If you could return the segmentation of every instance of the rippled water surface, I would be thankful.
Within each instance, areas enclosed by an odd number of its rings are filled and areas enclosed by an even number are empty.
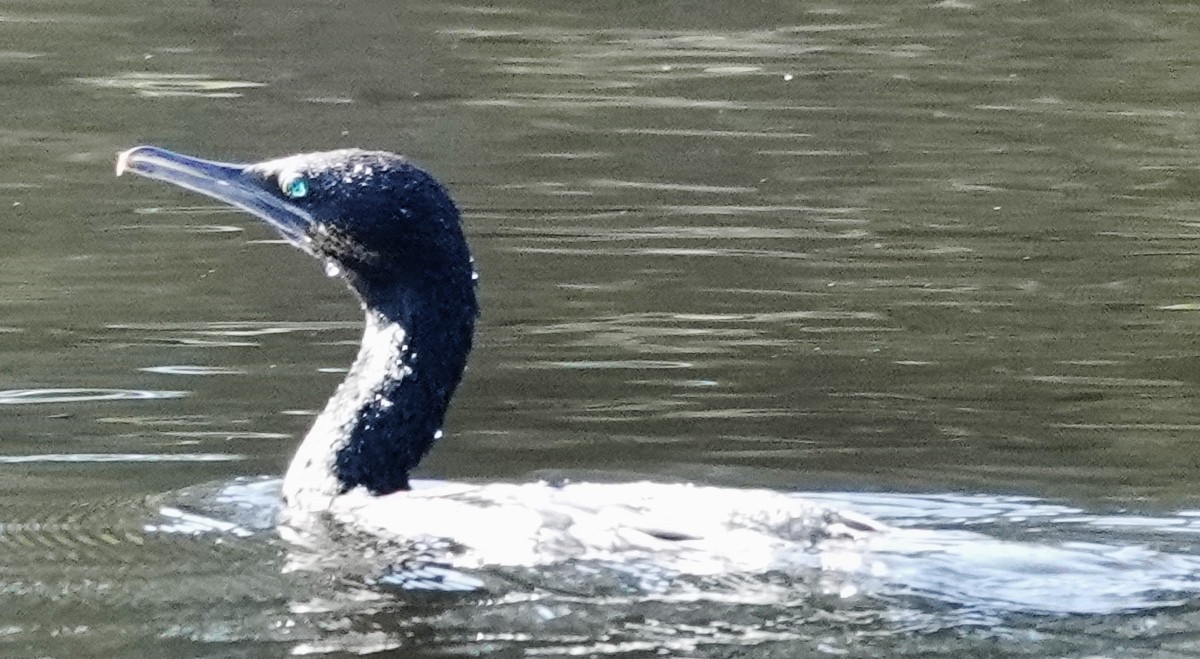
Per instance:
[[[1200,260],[1196,157],[1200,143],[1200,7],[1190,2],[1075,3],[1002,1],[766,3],[346,3],[177,0],[167,3],[0,0],[0,223],[0,656],[261,656],[389,653],[399,656],[936,656],[1185,657],[1200,654],[1200,489]],[[885,520],[911,534],[877,551],[888,577],[830,584],[824,575],[767,575],[718,583],[676,584],[651,597],[624,572],[584,586],[576,573],[488,573],[486,593],[419,597],[396,589],[369,555],[308,556],[273,530],[278,481],[298,439],[353,357],[359,331],[356,304],[321,268],[240,215],[173,188],[111,176],[115,152],[145,142],[216,158],[249,160],[347,145],[403,151],[445,180],[460,203],[480,269],[484,310],[476,352],[441,443],[421,475],[466,481],[653,480],[792,490]]]

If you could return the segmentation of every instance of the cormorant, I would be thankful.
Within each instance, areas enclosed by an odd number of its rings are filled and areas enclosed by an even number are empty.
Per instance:
[[[284,525],[303,525],[315,515],[382,537],[443,541],[445,563],[461,566],[542,564],[573,558],[627,559],[654,556],[690,573],[766,569],[828,538],[852,538],[884,527],[858,516],[833,512],[781,492],[651,483],[603,484],[574,483],[481,484],[447,483],[410,484],[410,473],[442,434],[443,416],[465,369],[478,311],[475,270],[455,204],[438,180],[403,157],[387,152],[350,149],[299,155],[246,165],[206,161],[146,145],[120,153],[116,168],[190,189],[244,210],[266,222],[289,243],[325,263],[327,271],[344,279],[361,303],[367,321],[360,351],[346,378],[315,421],[291,463],[283,482]]]

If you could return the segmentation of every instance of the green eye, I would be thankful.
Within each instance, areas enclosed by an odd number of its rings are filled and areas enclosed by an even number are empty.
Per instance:
[[[305,197],[309,192],[309,185],[307,181],[301,174],[295,173],[287,173],[279,175],[279,182],[280,188],[284,195],[293,199],[297,199]]]

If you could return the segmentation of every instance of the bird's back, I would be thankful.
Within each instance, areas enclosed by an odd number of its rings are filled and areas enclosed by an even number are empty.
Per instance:
[[[872,521],[829,510],[797,497],[774,491],[641,482],[617,484],[576,483],[476,484],[419,481],[413,490],[380,497],[358,490],[333,499],[323,519],[380,537],[406,540],[437,551],[430,559],[461,567],[546,565],[567,560],[649,561],[691,574],[769,570],[784,561],[795,562],[798,555],[819,556],[823,544],[849,542],[884,527]],[[291,524],[306,524],[303,518],[292,517]]]

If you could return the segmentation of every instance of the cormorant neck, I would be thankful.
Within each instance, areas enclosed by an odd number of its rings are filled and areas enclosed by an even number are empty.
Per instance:
[[[360,350],[348,374],[305,437],[285,476],[283,493],[288,506],[312,510],[323,509],[330,498],[360,486],[377,495],[408,489],[409,474],[442,434],[441,427],[450,399],[461,379],[471,345],[477,309],[473,281],[460,281],[360,292],[367,320]]]

